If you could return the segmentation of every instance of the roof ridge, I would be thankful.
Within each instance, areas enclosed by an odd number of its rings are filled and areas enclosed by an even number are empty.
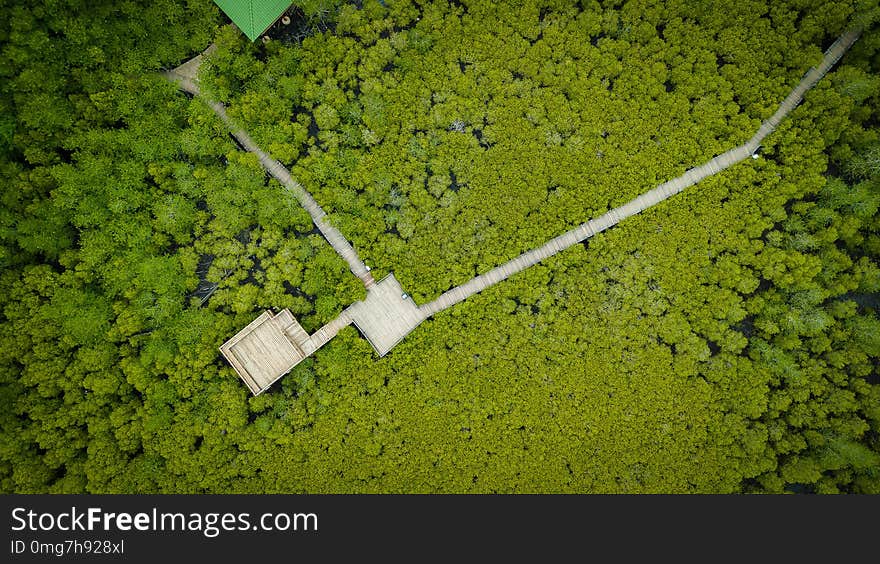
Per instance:
[[[250,28],[252,32],[256,35],[256,24],[255,24],[253,11],[254,5],[254,0],[249,0],[249,10],[251,22],[250,23]]]
[[[293,5],[293,0],[213,0],[225,14],[250,40],[254,41],[263,33],[282,15]]]

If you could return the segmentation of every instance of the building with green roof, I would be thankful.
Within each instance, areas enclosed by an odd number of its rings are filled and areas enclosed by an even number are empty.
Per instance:
[[[292,0],[215,0],[215,2],[247,37],[253,42],[279,19],[282,15],[292,4]]]

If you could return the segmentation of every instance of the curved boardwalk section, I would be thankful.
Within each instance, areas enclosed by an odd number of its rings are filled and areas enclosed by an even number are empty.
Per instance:
[[[450,307],[487,288],[614,225],[623,220],[665,200],[704,179],[748,158],[757,150],[762,140],[775,129],[791,110],[799,104],[804,94],[821,79],[859,37],[860,31],[854,30],[843,34],[827,50],[820,65],[810,69],[770,118],[763,122],[756,134],[744,144],[728,151],[670,181],[666,182],[626,203],[555,238],[541,246],[526,252],[519,256],[444,293],[435,300],[419,307],[426,318]]]

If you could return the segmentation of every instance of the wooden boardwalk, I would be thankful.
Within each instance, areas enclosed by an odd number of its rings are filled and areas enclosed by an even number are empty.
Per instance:
[[[332,247],[348,263],[350,270],[369,288],[376,283],[368,269],[352,246],[339,231],[327,221],[325,212],[307,190],[292,178],[286,167],[263,151],[253,140],[246,131],[235,124],[227,114],[224,105],[218,102],[204,99],[227,127],[232,135],[244,149],[256,155],[266,171],[283,185],[299,202],[312,218],[313,222]],[[201,97],[197,76],[202,57],[213,50],[213,45],[202,54],[172,70],[164,73],[167,78],[177,84],[179,88],[195,96]]]
[[[838,38],[826,52],[821,64],[810,69],[770,118],[763,122],[756,134],[746,143],[728,151],[695,168],[690,169],[680,176],[662,184],[619,207],[613,209],[598,217],[580,225],[540,246],[521,255],[444,293],[434,300],[419,307],[426,317],[430,317],[515,274],[595,235],[638,213],[663,201],[706,178],[718,173],[748,158],[756,152],[762,140],[773,131],[778,125],[803,99],[803,95],[827,73],[859,37],[860,31],[849,31]]]
[[[309,193],[290,176],[289,171],[259,148],[246,133],[232,122],[221,103],[207,101],[243,147],[258,156],[264,168],[293,194],[310,214],[315,224],[337,252],[347,261],[352,272],[363,281],[368,290],[366,299],[353,304],[333,320],[309,337],[287,309],[276,315],[265,312],[219,348],[255,395],[260,393],[309,355],[332,339],[343,328],[354,322],[381,357],[424,320],[515,274],[587,239],[707,178],[751,157],[758,149],[762,140],[802,101],[803,95],[827,73],[859,37],[860,31],[845,32],[829,47],[819,65],[810,69],[772,115],[747,142],[648,191],[628,202],[580,225],[521,255],[442,294],[431,302],[417,306],[408,298],[395,278],[390,275],[377,284],[354,250],[341,234],[324,219],[326,215]],[[198,64],[191,61],[165,74],[184,90],[194,95],[200,95],[196,79]]]

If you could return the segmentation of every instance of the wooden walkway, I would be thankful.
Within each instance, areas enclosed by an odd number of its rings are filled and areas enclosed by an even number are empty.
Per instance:
[[[286,167],[263,151],[252,139],[246,131],[236,125],[227,114],[224,104],[205,99],[218,117],[222,120],[241,147],[257,156],[262,166],[292,194],[309,214],[317,228],[334,249],[348,264],[351,271],[369,288],[376,283],[368,269],[352,246],[339,231],[328,222],[324,211],[308,191],[292,178]],[[201,97],[197,76],[203,56],[211,52],[214,46],[212,45],[202,54],[174,69],[164,73],[166,78],[177,84],[179,88],[192,95]]]
[[[223,104],[207,101],[243,147],[258,156],[264,168],[293,194],[310,214],[315,224],[337,252],[347,261],[353,273],[363,281],[368,290],[366,299],[353,304],[333,320],[309,337],[287,309],[276,315],[265,312],[219,348],[255,395],[262,392],[306,357],[325,344],[347,325],[354,323],[381,357],[424,320],[513,275],[595,235],[638,213],[667,199],[689,187],[750,157],[758,150],[761,142],[803,100],[803,95],[827,73],[859,37],[860,31],[849,31],[840,36],[826,51],[821,64],[809,70],[772,115],[747,142],[644,193],[627,203],[586,222],[515,258],[444,293],[431,302],[417,306],[408,298],[395,278],[390,275],[377,284],[352,247],[339,232],[326,221],[324,212],[308,192],[292,178],[286,168],[262,151],[227,115]],[[199,63],[191,61],[165,74],[184,90],[196,96],[200,96],[196,78]]]
[[[517,257],[446,292],[433,301],[419,307],[426,317],[430,317],[507,278],[603,231],[625,219],[661,202],[691,186],[748,158],[756,152],[762,140],[773,131],[789,112],[801,102],[803,95],[827,73],[859,37],[860,31],[849,31],[838,38],[826,52],[821,64],[810,69],[770,118],[763,122],[757,133],[743,145],[728,151],[695,168],[690,169],[680,176],[662,184],[628,202],[553,239],[541,246],[526,252]]]

